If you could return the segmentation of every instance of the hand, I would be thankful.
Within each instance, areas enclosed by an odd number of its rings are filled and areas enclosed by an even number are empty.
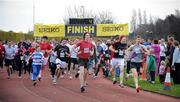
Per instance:
[[[83,51],[79,51],[78,54],[81,54],[82,52]]]
[[[90,56],[93,56],[93,51],[90,51]]]
[[[171,66],[172,70],[175,70],[175,66],[173,65]]]
[[[113,51],[116,53],[118,53],[118,50]]]

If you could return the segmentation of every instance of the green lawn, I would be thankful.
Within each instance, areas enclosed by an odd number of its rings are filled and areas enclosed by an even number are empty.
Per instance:
[[[171,90],[163,90],[164,85],[160,84],[159,80],[157,77],[156,80],[155,84],[152,84],[146,81],[140,80],[139,79],[139,84],[141,88],[141,89],[149,91],[158,93],[166,95],[168,95],[180,98],[180,85],[172,85]],[[124,84],[127,86],[134,87],[134,82],[132,77],[130,77],[128,81],[125,81],[124,79]],[[119,77],[118,76],[116,80],[119,81]],[[109,78],[112,80],[112,77]]]

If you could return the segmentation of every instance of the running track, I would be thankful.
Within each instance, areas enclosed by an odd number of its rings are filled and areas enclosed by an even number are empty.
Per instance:
[[[7,74],[5,70],[5,69],[0,71],[0,102],[179,102],[180,100],[166,96],[164,96],[147,92],[141,91],[138,95],[135,90],[136,89],[134,89],[127,87],[122,89],[117,85],[112,85],[112,82],[108,80],[101,77],[99,77],[95,80],[92,80],[90,76],[88,79],[88,87],[87,85],[86,90],[84,93],[80,93],[79,84],[79,80],[74,78],[73,80],[70,80],[65,77],[64,79],[60,79],[59,84],[55,85],[52,85],[48,70],[46,70],[43,78],[41,82],[38,82],[37,86],[34,87],[29,79],[27,74],[22,76],[24,77],[20,79],[18,78],[17,77],[17,72],[13,74],[11,79],[7,79]]]

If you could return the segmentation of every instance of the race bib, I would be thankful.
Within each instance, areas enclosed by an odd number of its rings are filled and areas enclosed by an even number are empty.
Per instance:
[[[60,57],[65,57],[65,53],[63,52],[61,52],[60,55]]]
[[[123,51],[121,50],[119,50],[119,54],[120,56],[124,55]]]
[[[136,48],[138,49],[135,49],[135,53],[138,54],[140,54],[141,53],[140,48]]]
[[[105,57],[110,57],[110,55],[109,54],[105,54]]]
[[[21,55],[20,60],[23,60],[23,56],[22,57]]]
[[[84,48],[84,53],[89,53],[90,52],[89,48]]]

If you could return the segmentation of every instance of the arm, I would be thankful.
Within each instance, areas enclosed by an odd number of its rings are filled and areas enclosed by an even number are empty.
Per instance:
[[[132,45],[126,50],[128,51],[132,51],[133,49],[133,45]]]
[[[117,53],[118,51],[114,49],[112,45],[108,48],[112,51],[112,52]]]
[[[177,59],[178,55],[178,49],[176,47],[173,54],[172,66],[174,66],[174,64],[178,58]]]
[[[70,56],[70,51],[68,47],[67,46],[67,51],[65,53],[69,58]]]
[[[91,48],[90,52],[91,57],[94,53],[94,46],[92,46],[92,50]]]

